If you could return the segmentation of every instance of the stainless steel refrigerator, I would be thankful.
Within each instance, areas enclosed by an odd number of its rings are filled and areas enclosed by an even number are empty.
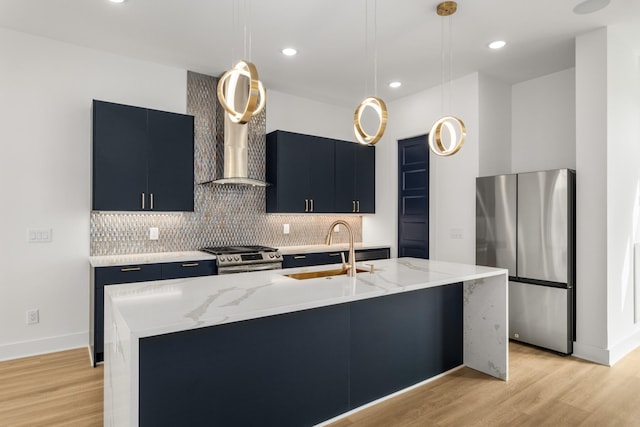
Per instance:
[[[509,269],[509,338],[567,354],[572,353],[575,336],[575,171],[567,169],[476,178],[476,264]]]

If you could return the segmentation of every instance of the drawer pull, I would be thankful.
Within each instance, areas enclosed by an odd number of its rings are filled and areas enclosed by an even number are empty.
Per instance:
[[[294,259],[306,259],[306,256],[294,256]]]
[[[341,255],[341,253],[330,253],[329,256],[332,257],[336,257]]]
[[[199,263],[195,262],[193,263],[188,263],[182,264],[182,267],[195,267],[199,265]]]
[[[121,268],[121,272],[127,272],[136,271],[140,271],[141,269],[141,267],[130,267],[126,268]]]

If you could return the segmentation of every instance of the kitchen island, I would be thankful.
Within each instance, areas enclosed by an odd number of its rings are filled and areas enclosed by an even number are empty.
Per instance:
[[[508,376],[507,270],[420,259],[402,258],[369,262],[356,277],[334,276],[298,280],[286,274],[341,268],[335,265],[109,286],[105,292],[105,425],[313,425],[463,365],[506,381]]]

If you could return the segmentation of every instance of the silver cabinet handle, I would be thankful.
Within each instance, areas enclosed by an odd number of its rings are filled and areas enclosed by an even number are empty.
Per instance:
[[[141,269],[141,267],[130,267],[126,268],[121,268],[121,272],[127,272],[136,271],[140,271]]]
[[[310,199],[311,204],[311,208],[310,211],[313,212],[314,210],[314,200],[312,199]]]
[[[141,199],[142,201],[141,206],[142,204],[142,208],[144,211],[145,207],[145,193],[143,193],[145,192],[141,193],[142,197]]]
[[[153,210],[154,208],[154,194],[152,193],[150,193],[150,209]]]
[[[361,201],[357,200],[357,211],[359,214],[360,210],[360,202]]]
[[[329,256],[332,257],[336,257],[341,255],[341,253],[330,253]]]
[[[309,210],[309,200],[307,199],[305,199],[305,212],[308,212]]]
[[[356,210],[356,201],[354,200],[351,202],[353,203],[352,212],[354,212],[355,214]]]
[[[294,256],[294,259],[306,259],[306,256]]]
[[[182,267],[194,267],[199,266],[199,263],[195,262],[193,263],[186,263],[182,264]]]

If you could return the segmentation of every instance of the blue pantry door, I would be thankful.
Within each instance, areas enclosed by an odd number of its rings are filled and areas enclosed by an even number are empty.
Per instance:
[[[426,135],[423,135],[398,141],[398,257],[411,257],[429,259],[429,155]]]

